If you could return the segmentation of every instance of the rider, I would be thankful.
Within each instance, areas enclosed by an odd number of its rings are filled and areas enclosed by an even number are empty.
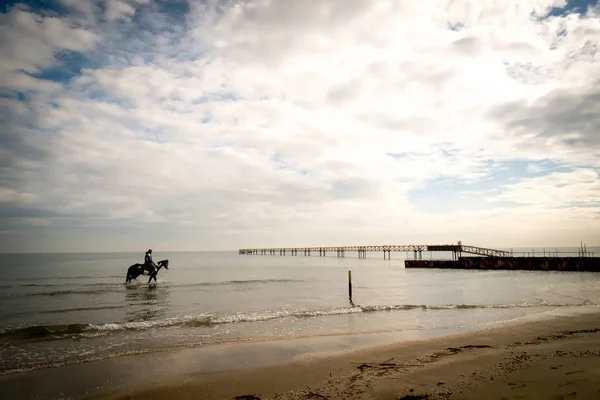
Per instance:
[[[151,275],[155,272],[157,267],[152,258],[152,249],[149,249],[145,254],[145,258],[144,262],[145,266],[149,269],[150,275]]]

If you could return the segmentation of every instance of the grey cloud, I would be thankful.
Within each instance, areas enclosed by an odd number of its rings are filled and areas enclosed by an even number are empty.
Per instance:
[[[370,0],[349,0],[345,1],[325,0],[320,2],[304,1],[260,1],[251,3],[239,2],[225,13],[225,17],[220,20],[212,34],[214,34],[213,44],[220,42],[227,46],[219,51],[231,60],[242,62],[257,62],[263,65],[277,64],[291,51],[301,48],[311,48],[315,36],[327,36],[364,15],[373,6]],[[362,39],[362,32],[345,32],[346,38]],[[198,38],[207,33],[202,31],[197,34]]]
[[[47,158],[48,153],[46,149],[41,148],[34,144],[36,137],[40,136],[34,131],[23,129],[16,129],[9,126],[0,127],[0,145],[5,155],[10,155],[13,157],[19,157],[30,160],[41,161]],[[0,165],[11,165],[10,160],[4,159],[0,161]]]
[[[340,104],[348,101],[352,101],[360,95],[360,80],[354,80],[354,81],[339,85],[333,88],[327,93],[327,97],[328,101],[332,104]]]
[[[140,3],[147,3],[150,1],[126,0],[57,0],[78,17],[80,22],[86,22],[91,24],[95,24],[100,20],[112,21],[122,19],[129,21],[131,16],[136,13],[135,7]]]
[[[339,179],[332,182],[332,193],[334,198],[338,200],[363,200],[376,197],[378,193],[377,187],[373,183],[361,178],[355,177],[350,178]]]
[[[0,14],[0,53],[2,57],[0,64],[0,70],[23,70],[29,72],[37,72],[40,68],[47,67],[55,63],[54,54],[60,50],[83,51],[93,46],[97,39],[93,33],[86,30],[72,27],[67,20],[51,17],[42,17],[36,14],[28,12],[19,8],[14,8],[6,14]]]
[[[329,103],[335,106],[358,99],[362,96],[377,93],[384,95],[391,95],[404,91],[408,85],[419,85],[425,90],[430,90],[438,93],[444,90],[453,77],[454,72],[452,64],[441,62],[437,59],[429,59],[422,57],[410,62],[399,62],[379,61],[371,63],[344,82],[331,87],[327,94],[327,99]],[[364,79],[370,76],[374,79]],[[427,64],[427,68],[422,67]]]
[[[509,131],[516,135],[529,134],[534,134],[538,139],[553,138],[559,139],[564,145],[578,147],[589,147],[599,149],[600,141],[600,81],[589,88],[566,90],[558,90],[545,96],[530,106],[522,102],[514,102],[495,108],[490,115],[505,124]],[[571,136],[574,133],[576,137]]]
[[[435,121],[432,121],[430,118],[414,116],[408,117],[401,117],[389,114],[375,114],[366,114],[360,117],[361,121],[371,126],[394,131],[403,131],[426,135],[437,134]]]
[[[15,204],[0,204],[0,221],[4,219],[11,218],[46,218],[59,215],[51,210],[43,210],[33,207]]]
[[[517,52],[520,52],[528,54],[535,53],[539,53],[539,49],[532,45],[532,44],[524,42],[511,42],[506,45],[507,49]]]
[[[451,45],[451,49],[456,51],[466,56],[478,56],[481,52],[483,48],[482,44],[481,44],[480,40],[474,37],[466,37],[453,42]]]
[[[50,164],[51,156],[51,145],[47,134],[22,127],[15,126],[8,123],[0,127],[0,189],[5,188],[14,190],[18,192],[31,188],[32,182],[37,182],[44,174]]]
[[[290,181],[288,182],[281,182],[276,187],[275,196],[266,198],[264,200],[282,205],[291,206],[302,206],[306,204],[310,204],[313,205],[322,203],[326,195],[326,191],[321,188],[312,186],[302,182],[296,182]]]
[[[236,5],[237,10],[236,19],[242,20],[253,25],[268,29],[294,30],[298,28],[315,27],[324,28],[339,24],[344,24],[359,16],[373,5],[370,0],[346,0],[342,2],[334,0],[316,2],[306,1],[297,2],[279,1],[259,1],[249,6],[241,2]]]

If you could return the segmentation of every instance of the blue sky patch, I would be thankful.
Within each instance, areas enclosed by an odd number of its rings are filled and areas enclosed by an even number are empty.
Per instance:
[[[455,178],[438,178],[428,181],[423,187],[413,190],[408,193],[409,200],[421,210],[436,213],[447,213],[461,211],[471,211],[487,209],[494,207],[504,207],[509,208],[521,206],[518,202],[500,201],[494,202],[486,200],[484,197],[497,195],[501,193],[502,185],[514,184],[524,179],[544,176],[556,172],[572,172],[573,168],[560,165],[550,161],[539,161],[533,162],[521,160],[501,163],[494,163],[494,170],[486,177],[474,182],[468,182]]]
[[[571,207],[576,208],[600,208],[600,202],[595,201],[593,202],[583,202],[579,201],[577,202],[572,202],[563,207],[559,207],[562,208],[567,208]]]
[[[16,99],[17,100],[21,102],[25,102],[28,101],[28,97],[26,93],[19,91],[5,90],[1,90],[0,93],[0,98]]]
[[[277,166],[276,170],[286,170],[293,171],[301,175],[306,176],[310,175],[310,172],[308,170],[302,169],[297,168],[289,164],[282,160],[278,154],[276,154],[271,157],[271,159]]]
[[[584,14],[590,6],[594,6],[598,4],[598,0],[568,0],[566,6],[562,8],[557,7],[553,7],[547,16],[565,16],[569,14],[575,13]]]
[[[156,7],[158,12],[165,16],[173,23],[177,23],[182,24],[186,23],[185,16],[190,12],[190,8],[188,0],[155,0],[154,3]]]
[[[200,97],[193,100],[191,103],[195,105],[200,104],[204,104],[216,102],[235,102],[241,100],[240,96],[233,92],[227,91],[219,92],[208,93]]]
[[[31,76],[39,79],[48,80],[61,83],[65,83],[71,80],[72,78],[80,75],[83,68],[90,68],[92,65],[90,58],[86,55],[82,53],[71,51],[63,51],[55,55],[56,65],[45,69],[37,73],[32,73]]]
[[[117,105],[121,108],[126,109],[130,109],[134,108],[134,104],[130,101],[126,99],[114,96],[109,92],[102,89],[95,88],[88,90],[85,94],[86,98],[95,102],[113,104]]]
[[[68,14],[68,10],[57,0],[5,0],[0,3],[0,12],[4,13],[7,12],[16,5],[24,5],[34,10],[38,11],[42,10],[53,13],[57,15],[64,15]]]
[[[411,157],[420,156],[424,156],[428,155],[424,153],[410,152],[403,152],[399,153],[386,153],[386,155],[395,159],[400,160],[404,158]]]

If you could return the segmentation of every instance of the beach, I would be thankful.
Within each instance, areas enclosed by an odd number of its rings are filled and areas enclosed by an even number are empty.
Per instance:
[[[409,340],[382,346],[331,352],[326,340],[337,341],[336,337],[244,343],[185,349],[121,357],[14,374],[0,377],[0,390],[10,399],[27,398],[159,399],[284,399],[481,399],[485,398],[562,399],[574,398],[595,399],[600,395],[600,311],[596,305],[573,313],[564,309],[506,323],[486,329],[421,340]]]

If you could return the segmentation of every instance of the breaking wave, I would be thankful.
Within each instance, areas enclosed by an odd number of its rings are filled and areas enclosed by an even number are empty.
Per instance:
[[[95,324],[46,325],[14,328],[5,328],[0,331],[0,338],[22,340],[32,340],[92,337],[127,331],[137,331],[155,328],[198,327],[208,327],[223,324],[231,324],[253,322],[260,322],[284,318],[306,318],[361,313],[385,312],[415,310],[457,310],[480,309],[500,309],[534,307],[567,307],[591,305],[590,303],[576,304],[567,304],[529,303],[515,304],[480,305],[460,304],[436,305],[381,305],[344,307],[309,310],[271,310],[262,312],[213,315],[205,314],[187,315],[156,320]],[[95,310],[102,308],[115,308],[113,307],[100,307],[96,308],[83,308],[69,309],[64,312]],[[61,310],[47,312],[63,312]]]

